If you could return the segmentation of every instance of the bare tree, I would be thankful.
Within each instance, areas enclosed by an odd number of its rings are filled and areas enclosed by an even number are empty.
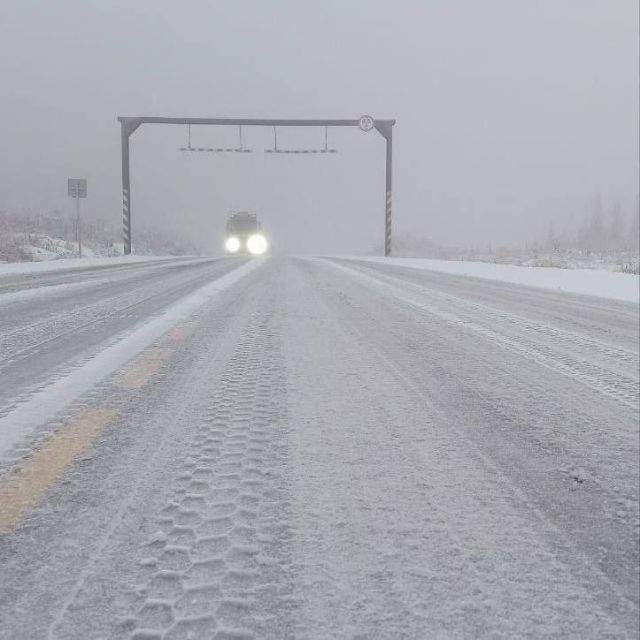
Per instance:
[[[630,236],[629,241],[631,250],[637,254],[640,250],[640,195],[636,198],[635,208],[632,212],[630,228]]]
[[[612,251],[620,250],[624,248],[624,223],[622,209],[619,202],[615,202],[611,210],[609,218],[609,223],[607,231],[608,249]]]

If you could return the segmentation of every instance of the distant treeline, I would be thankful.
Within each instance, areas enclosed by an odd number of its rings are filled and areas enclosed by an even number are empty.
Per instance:
[[[428,238],[412,235],[399,235],[393,238],[394,252],[398,255],[418,255],[435,258],[454,259],[483,254],[487,255],[521,253],[567,253],[587,255],[616,255],[622,253],[638,256],[640,248],[640,198],[631,212],[625,212],[619,202],[614,202],[607,207],[604,206],[600,195],[596,195],[591,200],[584,214],[571,222],[561,225],[553,222],[549,223],[546,233],[530,241],[510,244],[487,242],[470,243],[466,246],[446,246],[433,241]]]
[[[491,242],[475,243],[465,246],[445,246],[423,236],[397,234],[392,241],[392,253],[397,256],[418,257],[453,260],[466,260],[507,263],[512,264],[569,268],[606,268],[638,274],[639,270],[640,236],[640,197],[632,211],[625,212],[619,203],[614,202],[605,208],[601,196],[596,195],[589,202],[583,215],[563,225],[550,223],[545,234],[528,242],[501,244]],[[379,254],[383,247],[377,246],[374,250]]]
[[[576,249],[587,253],[600,254],[610,254],[620,252],[627,252],[638,253],[640,241],[640,206],[637,200],[634,210],[628,213],[624,212],[619,202],[615,202],[605,209],[600,195],[596,195],[591,201],[587,211],[582,217],[577,227],[573,229],[565,229],[557,233],[557,227],[552,222],[549,226],[546,238],[538,243],[544,249],[557,252],[569,249]]]

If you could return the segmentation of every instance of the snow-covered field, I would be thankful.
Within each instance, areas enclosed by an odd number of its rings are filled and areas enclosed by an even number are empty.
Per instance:
[[[74,257],[78,255],[78,246],[77,242],[59,237],[51,236],[41,232],[26,232],[4,231],[0,236],[0,265],[4,262],[21,261],[34,262],[55,260]],[[93,240],[86,239],[82,244],[83,257],[108,257],[123,254],[123,243],[106,241],[100,242]]]
[[[77,242],[39,232],[20,232],[1,230],[0,235],[0,266],[13,263],[52,262],[78,258],[78,246]],[[142,229],[138,231],[136,243],[133,248],[138,256],[186,256],[197,252],[192,246],[173,238],[167,239],[154,233]],[[124,245],[122,241],[114,241],[109,234],[99,234],[85,238],[82,242],[82,258],[87,259],[98,259],[122,257],[124,253]]]
[[[419,258],[404,258],[372,256],[360,257],[352,255],[349,259],[387,264],[409,268],[427,270],[494,280],[535,287],[638,303],[640,299],[640,278],[635,275],[595,269],[567,269],[540,267],[529,267],[481,262],[453,261]]]

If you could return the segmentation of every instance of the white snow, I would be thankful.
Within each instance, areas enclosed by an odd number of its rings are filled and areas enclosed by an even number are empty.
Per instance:
[[[128,256],[89,258],[70,258],[37,262],[0,263],[0,277],[6,276],[46,272],[53,271],[61,271],[86,267],[94,267],[103,266],[172,259],[179,259],[175,256],[138,256],[130,255]],[[188,256],[180,256],[180,258],[188,258]]]
[[[15,303],[29,302],[37,298],[50,297],[54,297],[74,291],[95,287],[114,281],[113,275],[107,278],[84,280],[78,282],[64,283],[64,284],[33,287],[7,293],[0,293],[0,306]]]
[[[479,262],[453,261],[419,258],[388,258],[377,256],[342,256],[347,259],[364,261],[439,272],[468,276],[572,293],[581,294],[636,303],[640,303],[640,280],[637,275],[588,269],[536,268],[511,265]]]
[[[195,291],[167,308],[161,315],[140,324],[130,332],[125,332],[119,340],[111,344],[95,356],[60,379],[55,380],[4,416],[0,418],[0,458],[26,436],[44,424],[100,381],[116,371],[179,322],[187,318],[205,304],[263,263],[261,259],[254,259]]]

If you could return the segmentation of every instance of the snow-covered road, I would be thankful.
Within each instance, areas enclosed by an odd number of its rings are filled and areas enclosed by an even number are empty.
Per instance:
[[[2,639],[281,639],[638,638],[638,438],[638,305],[354,259],[272,258],[263,260],[176,260],[95,267],[62,273],[19,274],[0,281],[0,635]]]

